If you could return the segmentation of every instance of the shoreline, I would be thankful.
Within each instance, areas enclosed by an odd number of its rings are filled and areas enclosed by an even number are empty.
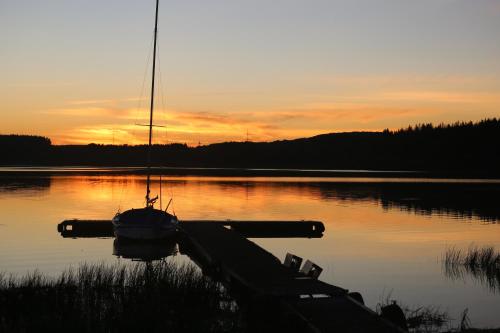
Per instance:
[[[390,170],[332,170],[310,169],[295,169],[287,168],[283,169],[271,168],[250,168],[174,167],[152,167],[150,171],[152,175],[181,176],[207,176],[230,177],[300,177],[323,178],[383,178],[407,180],[432,179],[437,182],[443,181],[482,182],[500,182],[500,175],[469,173],[450,173],[426,171]],[[21,175],[38,175],[42,174],[57,175],[75,174],[80,175],[98,175],[102,174],[113,175],[143,175],[148,173],[147,167],[127,166],[103,166],[81,165],[47,166],[33,165],[14,165],[10,166],[0,166],[0,176]]]

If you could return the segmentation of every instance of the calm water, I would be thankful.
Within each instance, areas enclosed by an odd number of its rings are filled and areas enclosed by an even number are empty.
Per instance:
[[[281,259],[290,252],[315,262],[324,268],[320,279],[362,293],[367,305],[373,308],[384,298],[389,296],[411,306],[434,305],[448,311],[455,319],[467,307],[473,324],[479,326],[500,326],[500,291],[467,274],[457,281],[446,276],[440,260],[447,247],[468,248],[471,244],[500,246],[500,207],[497,203],[500,183],[494,181],[405,179],[320,178],[244,178],[200,177],[163,177],[163,198],[173,197],[173,208],[180,219],[311,219],[323,221],[327,229],[322,239],[252,239]],[[72,174],[58,175],[26,173],[15,175],[0,172],[0,272],[22,274],[35,269],[54,275],[69,266],[84,262],[114,262],[121,259],[113,256],[113,238],[64,239],[57,232],[56,227],[59,222],[69,218],[92,219],[110,219],[118,210],[142,206],[146,182],[143,176],[81,175]],[[177,255],[173,260],[189,260],[181,255]]]

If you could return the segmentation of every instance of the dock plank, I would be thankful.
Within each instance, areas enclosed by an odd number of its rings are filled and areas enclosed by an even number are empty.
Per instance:
[[[206,253],[212,265],[219,265],[233,277],[258,293],[276,296],[299,296],[305,294],[324,294],[331,295],[346,294],[346,289],[336,287],[314,279],[303,279],[303,275],[294,272],[282,265],[279,259],[254,243],[221,225],[206,223],[188,223],[182,224],[181,228],[198,250]]]
[[[366,332],[379,333],[404,332],[403,330],[391,323],[379,317],[374,311],[348,297],[339,297],[315,299],[297,300],[289,303],[294,310],[298,313],[312,326],[321,332],[339,332],[362,333]]]

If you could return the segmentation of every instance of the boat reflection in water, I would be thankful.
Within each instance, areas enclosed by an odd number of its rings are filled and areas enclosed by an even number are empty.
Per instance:
[[[164,259],[166,257],[175,255],[179,252],[177,243],[175,239],[170,239],[151,241],[140,241],[121,238],[115,238],[113,244],[113,255],[122,258],[129,259],[135,261],[152,261]]]
[[[113,255],[122,258],[138,261],[151,261],[160,260],[170,256],[175,255],[179,252],[177,243],[178,239],[177,234],[172,234],[170,238],[146,240],[148,239],[137,240],[121,237],[116,237],[113,242]],[[116,236],[113,230],[112,222],[105,220],[80,220],[74,219],[72,220],[65,220],[58,224],[57,230],[63,238],[70,238],[74,239],[81,238],[112,238]]]

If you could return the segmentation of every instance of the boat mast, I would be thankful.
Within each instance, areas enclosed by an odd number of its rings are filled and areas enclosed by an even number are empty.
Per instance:
[[[154,201],[150,199],[150,188],[151,166],[152,138],[153,119],[154,99],[155,77],[156,54],[157,36],[158,14],[159,0],[156,0],[155,22],[154,35],[153,57],[152,74],[151,94],[150,107],[149,132],[148,154],[147,157],[147,181],[146,202],[146,206],[148,207],[153,205]]]

